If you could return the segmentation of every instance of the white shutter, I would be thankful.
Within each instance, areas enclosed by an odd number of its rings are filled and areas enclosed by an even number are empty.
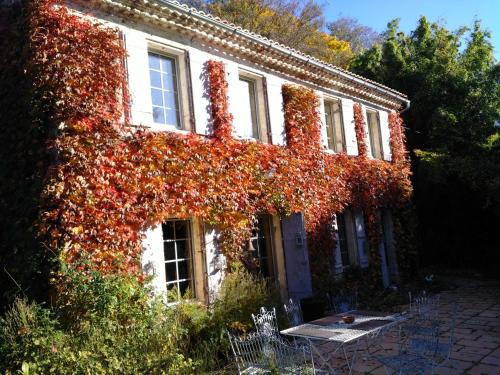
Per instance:
[[[284,117],[282,109],[283,104],[282,95],[282,84],[285,82],[281,79],[272,75],[266,75],[267,91],[269,114],[272,142],[277,145],[286,145],[286,140],[284,126]]]
[[[133,124],[140,124],[149,125],[153,122],[151,98],[150,85],[148,55],[148,47],[147,42],[143,35],[135,30],[128,29],[125,34],[126,47],[128,55],[127,60],[131,106],[131,120]]]
[[[373,158],[371,147],[371,141],[369,127],[368,121],[368,117],[366,111],[366,107],[363,105],[361,105],[362,113],[364,121],[365,126],[364,131],[365,136],[365,140],[367,151],[368,157]]]
[[[155,292],[160,293],[164,293],[166,290],[166,284],[165,267],[163,247],[163,238],[161,224],[145,232],[145,237],[142,244],[143,246],[143,251],[141,257],[141,262],[144,273],[149,276],[152,276],[151,284]]]
[[[390,161],[391,159],[390,140],[390,133],[388,121],[388,113],[389,112],[380,110],[379,113],[380,126],[382,141],[384,160]]]
[[[211,120],[211,111],[209,99],[205,92],[207,83],[201,77],[206,76],[206,63],[209,58],[207,54],[195,48],[190,48],[189,52],[191,76],[193,104],[194,116],[196,120],[196,133],[204,135],[210,135],[212,130],[208,127]]]
[[[324,148],[328,148],[327,135],[326,123],[325,119],[325,115],[324,98],[322,93],[320,92],[315,92],[318,96],[320,102],[319,109],[319,113],[321,125],[321,130],[320,128],[321,134],[321,142]]]
[[[346,144],[346,150],[348,155],[358,155],[358,149],[354,125],[353,101],[350,99],[343,99],[341,100],[344,131],[345,138]]]

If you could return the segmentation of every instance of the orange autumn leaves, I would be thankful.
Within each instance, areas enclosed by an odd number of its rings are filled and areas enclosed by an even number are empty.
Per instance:
[[[126,75],[120,63],[125,57],[117,32],[61,10],[55,0],[36,0],[31,7],[31,74],[34,79],[38,101],[58,128],[51,145],[57,152],[57,158],[46,180],[39,226],[40,236],[70,264],[81,258],[91,259],[93,266],[106,272],[140,272],[140,258],[144,231],[170,217],[197,217],[220,229],[219,243],[225,255],[232,259],[246,257],[245,245],[257,214],[266,213],[285,215],[294,212],[304,212],[308,233],[313,234],[327,218],[349,206],[371,208],[404,204],[410,196],[409,170],[399,162],[391,163],[341,154],[331,155],[321,151],[320,121],[317,97],[313,91],[299,86],[283,85],[283,109],[288,147],[233,139],[232,115],[228,111],[226,73],[222,62],[210,61],[206,64],[213,129],[212,137],[204,137],[194,134],[185,135],[169,132],[150,132],[129,127],[121,120],[127,106],[122,101],[122,85]],[[391,148],[394,156],[405,154],[399,115],[391,114]]]

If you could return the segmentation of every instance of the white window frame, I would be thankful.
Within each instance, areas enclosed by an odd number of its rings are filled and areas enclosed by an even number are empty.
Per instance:
[[[150,123],[146,124],[150,130],[157,131],[170,131],[184,133],[189,133],[191,130],[191,118],[189,100],[189,94],[188,90],[189,84],[188,71],[186,62],[187,54],[186,50],[152,41],[148,41],[148,46],[147,50],[148,58],[148,83],[150,99],[150,108],[151,112]],[[176,75],[177,97],[178,111],[179,127],[168,125],[164,125],[154,122],[153,115],[153,107],[151,93],[151,88],[149,62],[149,57],[150,53],[155,54],[175,60]]]
[[[196,266],[193,235],[193,221],[189,219],[170,218],[164,221],[160,227],[162,236],[162,243],[163,247],[161,250],[163,253],[162,267],[166,267],[167,263],[176,263],[176,271],[177,279],[174,281],[167,281],[167,273],[165,268],[164,272],[164,278],[163,282],[165,286],[166,293],[165,300],[168,304],[174,304],[179,302],[181,297],[179,288],[177,288],[178,299],[174,301],[169,301],[168,298],[169,291],[168,290],[168,286],[174,284],[178,286],[180,282],[188,281],[190,290],[194,299],[197,295],[196,280],[197,273],[195,267]],[[170,222],[179,222],[183,221],[187,222],[188,228],[187,226],[188,237],[182,240],[186,240],[189,248],[189,258],[177,258],[177,250],[175,247],[175,259],[165,260],[165,242],[174,242],[178,239],[172,240],[174,241],[165,240],[163,230],[163,224]],[[190,278],[186,279],[179,279],[179,261],[183,261],[186,260],[190,262],[188,269]]]

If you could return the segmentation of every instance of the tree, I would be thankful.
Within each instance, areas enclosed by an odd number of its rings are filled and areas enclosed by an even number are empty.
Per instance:
[[[352,57],[352,52],[348,42],[342,41],[323,32],[325,25],[322,8],[313,0],[212,0],[207,3],[207,10],[214,15],[254,32],[327,62],[343,67],[347,67]]]
[[[407,94],[411,101],[411,108],[404,115],[408,130],[409,145],[413,152],[414,182],[423,251],[422,258],[427,264],[456,265],[464,267],[478,266],[484,269],[494,270],[500,243],[497,233],[497,224],[500,219],[500,132],[497,125],[500,118],[500,66],[494,59],[489,33],[482,28],[479,21],[475,21],[471,29],[463,27],[455,31],[448,31],[442,24],[430,22],[423,16],[414,31],[408,34],[399,31],[397,19],[390,22],[380,45],[376,45],[357,56],[352,63],[352,69],[357,73],[385,84]]]
[[[356,18],[341,17],[327,25],[331,36],[349,43],[352,50],[356,55],[382,42],[382,38],[379,33],[367,26],[361,25]]]

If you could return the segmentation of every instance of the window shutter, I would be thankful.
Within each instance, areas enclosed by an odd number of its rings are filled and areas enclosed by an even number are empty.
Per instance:
[[[353,102],[351,99],[342,99],[341,103],[342,107],[343,122],[346,145],[346,150],[348,155],[358,155],[357,141],[354,127],[354,123]]]
[[[380,128],[382,140],[382,144],[383,150],[384,160],[390,161],[391,159],[390,140],[390,132],[388,122],[388,113],[389,112],[380,110],[379,112]]]
[[[282,219],[282,229],[284,253],[285,253],[286,273],[288,285],[288,290],[290,298],[299,299],[312,296],[312,289],[311,276],[309,264],[307,243],[306,239],[306,235],[303,223],[303,216],[298,212]],[[298,236],[302,239],[299,241]]]

